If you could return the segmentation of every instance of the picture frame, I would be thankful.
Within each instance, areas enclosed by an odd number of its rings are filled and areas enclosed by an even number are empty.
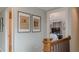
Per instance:
[[[41,30],[41,17],[36,15],[33,15],[32,18],[33,19],[32,23],[33,21],[32,26],[32,32],[40,32]]]
[[[30,16],[31,18],[30,14],[20,11],[18,11],[18,32],[30,32]]]
[[[3,19],[4,18],[0,17],[0,32],[3,32]]]

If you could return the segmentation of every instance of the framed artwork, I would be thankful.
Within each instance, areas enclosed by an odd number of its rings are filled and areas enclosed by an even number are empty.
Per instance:
[[[0,21],[0,32],[4,31],[3,30],[3,18],[1,16]]]
[[[21,32],[30,32],[30,14],[24,12],[18,11],[18,18],[19,16],[18,21],[18,31]]]
[[[33,21],[32,25],[33,23],[33,29],[32,30],[33,32],[37,32],[41,31],[41,17],[39,16],[32,16]]]

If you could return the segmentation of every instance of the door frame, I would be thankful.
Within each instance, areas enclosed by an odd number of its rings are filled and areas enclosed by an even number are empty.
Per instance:
[[[8,35],[8,52],[12,52],[13,50],[13,43],[12,45],[13,39],[13,8],[8,8],[8,14],[7,23],[7,27],[8,31],[7,29],[8,33],[7,31]]]

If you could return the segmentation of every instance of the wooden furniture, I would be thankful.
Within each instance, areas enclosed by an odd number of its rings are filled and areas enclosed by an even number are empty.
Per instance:
[[[69,44],[71,37],[69,36],[66,38],[65,38],[54,41],[53,40],[49,38],[45,38],[43,41],[43,51],[46,52],[69,52],[70,50],[70,44],[69,46],[70,42]]]

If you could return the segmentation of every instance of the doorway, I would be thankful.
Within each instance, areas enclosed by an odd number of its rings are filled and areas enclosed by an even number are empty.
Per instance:
[[[58,39],[61,39],[68,36],[69,31],[69,27],[68,24],[69,24],[68,20],[69,22],[68,17],[68,13],[67,15],[68,9],[66,8],[60,8],[58,9],[49,11],[47,14],[47,35],[50,39],[50,33],[53,29],[55,31],[53,32],[57,35]]]

